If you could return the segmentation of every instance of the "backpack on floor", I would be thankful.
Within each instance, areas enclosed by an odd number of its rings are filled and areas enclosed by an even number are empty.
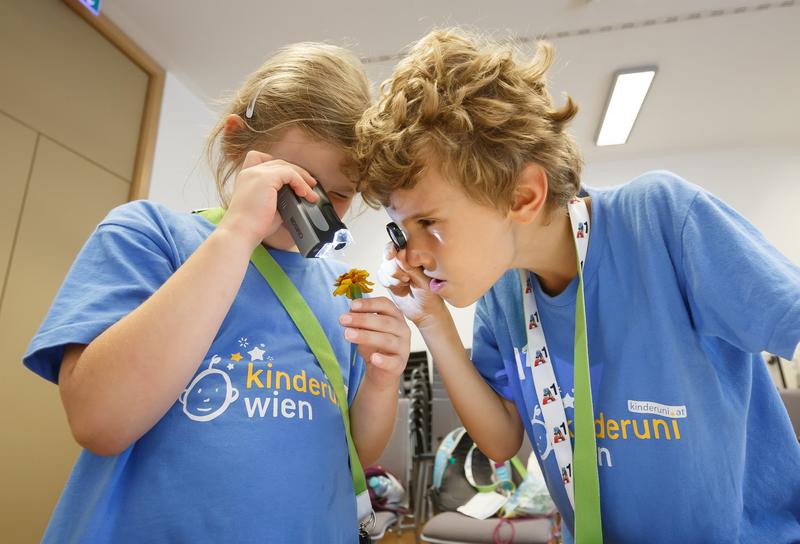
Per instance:
[[[433,484],[431,491],[431,499],[436,512],[455,511],[479,492],[499,491],[505,494],[512,493],[525,477],[525,470],[518,458],[502,463],[496,463],[481,452],[463,427],[459,427],[450,432],[443,440],[437,450],[434,461]]]
[[[552,516],[556,511],[555,505],[551,498],[540,466],[535,452],[531,452],[527,465],[527,473],[522,481],[503,507],[500,512],[500,517],[509,518],[543,516]]]
[[[368,485],[368,490],[372,507],[375,512],[384,511],[393,512],[401,515],[406,514],[410,511],[403,504],[393,503],[389,503],[385,497],[379,497],[371,486]],[[379,476],[383,476],[392,480],[399,488],[403,489],[404,499],[400,502],[405,502],[405,490],[399,480],[393,474],[383,467],[379,465],[373,465],[365,469],[365,477],[368,483],[372,477]]]

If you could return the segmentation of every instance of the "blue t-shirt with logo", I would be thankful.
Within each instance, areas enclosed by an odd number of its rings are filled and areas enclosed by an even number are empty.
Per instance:
[[[195,374],[172,407],[154,427],[120,455],[104,457],[82,451],[45,533],[44,542],[112,542],[116,543],[185,542],[355,543],[358,539],[356,507],[344,428],[335,393],[314,356],[264,278],[251,263],[231,308]],[[156,291],[212,232],[214,226],[199,215],[180,214],[144,200],[117,207],[97,228],[79,254],[23,360],[27,368],[56,383],[65,344],[86,344],[134,309]],[[351,368],[353,346],[345,340],[337,317],[349,309],[345,297],[332,297],[334,280],[347,269],[342,263],[305,258],[296,253],[269,250],[316,314],[339,360],[349,403],[353,400],[365,368],[360,357]]]
[[[584,269],[590,371],[597,440],[602,522],[606,542],[800,542],[800,450],[785,409],[760,354],[763,349],[790,359],[800,339],[800,269],[785,258],[734,210],[703,190],[667,172],[652,172],[618,188],[585,189],[591,199],[591,234]],[[516,269],[506,273],[480,301],[476,310],[472,361],[486,381],[504,398],[514,401],[542,465],[548,486],[570,532],[575,522],[532,384],[531,368],[523,367],[525,378],[521,380],[513,352],[527,345],[521,287]],[[570,427],[574,413],[573,350],[577,278],[557,296],[547,296],[534,276],[533,289]]]

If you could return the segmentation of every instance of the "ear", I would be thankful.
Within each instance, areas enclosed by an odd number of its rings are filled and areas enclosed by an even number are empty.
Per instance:
[[[514,221],[525,224],[531,223],[545,207],[548,191],[548,180],[546,170],[538,163],[525,163],[518,177],[513,196],[511,208],[508,215]]]
[[[224,133],[226,137],[230,137],[237,132],[245,129],[246,125],[243,119],[238,115],[234,114],[230,114],[225,118],[224,127]]]

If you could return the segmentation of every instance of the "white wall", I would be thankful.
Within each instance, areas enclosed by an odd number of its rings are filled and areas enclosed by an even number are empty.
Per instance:
[[[149,199],[162,203],[176,210],[186,210],[217,205],[216,190],[203,153],[205,138],[217,119],[217,115],[198,97],[194,94],[169,71],[166,76],[163,100],[158,130],[150,188]]]
[[[800,142],[785,142],[777,145],[753,146],[651,157],[615,162],[588,164],[584,172],[582,181],[589,185],[615,185],[625,182],[645,171],[655,169],[667,169],[708,190],[735,208],[761,231],[769,241],[794,262],[800,264],[800,182]]]

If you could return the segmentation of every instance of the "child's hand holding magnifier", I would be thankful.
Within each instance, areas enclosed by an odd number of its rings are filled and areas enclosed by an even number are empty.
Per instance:
[[[419,327],[429,318],[447,311],[442,299],[430,290],[430,279],[424,275],[422,267],[413,267],[406,261],[408,241],[404,233],[396,223],[392,222],[386,226],[391,242],[386,245],[384,252],[384,259],[378,271],[377,277],[379,282],[388,289],[395,303],[407,318]]]

